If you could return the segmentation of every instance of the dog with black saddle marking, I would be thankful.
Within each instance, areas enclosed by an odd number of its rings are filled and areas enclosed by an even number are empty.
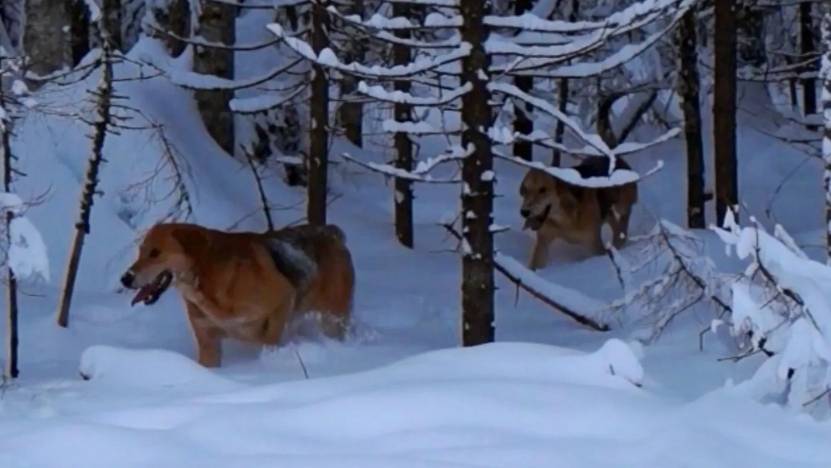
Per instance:
[[[154,304],[172,284],[182,296],[195,339],[199,364],[214,368],[221,364],[221,340],[226,337],[267,345],[278,345],[288,322],[307,312],[320,312],[323,332],[335,338],[342,338],[349,324],[355,281],[353,264],[343,231],[335,225],[319,226],[305,225],[261,233],[245,232],[224,232],[192,224],[166,223],[153,226],[145,235],[139,247],[138,257],[121,279],[123,286],[137,291],[132,303]]]
[[[632,206],[638,201],[638,190],[635,182],[614,187],[592,188],[572,184],[556,178],[541,170],[532,169],[525,175],[519,190],[522,201],[520,213],[525,220],[523,229],[530,229],[536,233],[536,240],[528,265],[533,271],[546,265],[550,243],[559,238],[569,243],[583,245],[596,254],[605,252],[601,234],[602,225],[608,224],[612,231],[612,243],[617,249],[626,242]],[[575,168],[582,178],[603,177],[609,174],[609,159],[605,157],[587,157]],[[616,169],[631,169],[626,162],[618,158]]]

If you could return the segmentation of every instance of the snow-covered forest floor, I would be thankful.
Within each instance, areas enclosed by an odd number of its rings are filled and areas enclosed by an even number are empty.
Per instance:
[[[736,351],[713,334],[704,334],[704,349],[699,351],[699,333],[710,325],[714,312],[707,303],[691,309],[672,323],[660,340],[645,347],[638,340],[652,324],[626,318],[626,312],[605,316],[614,329],[606,334],[583,329],[498,277],[496,345],[459,349],[459,260],[453,239],[437,224],[458,210],[458,187],[433,185],[416,187],[416,249],[399,247],[392,232],[392,189],[382,177],[344,162],[333,147],[331,221],[345,229],[358,273],[354,328],[345,342],[334,342],[302,328],[280,349],[262,349],[228,341],[223,368],[207,371],[193,362],[194,347],[178,296],[171,291],[152,307],[129,307],[130,294],[119,290],[118,278],[132,259],[138,235],[170,209],[168,167],[161,167],[161,176],[142,184],[159,168],[160,146],[150,131],[127,132],[107,140],[100,198],[96,200],[68,330],[55,326],[54,315],[88,150],[84,123],[31,112],[18,127],[14,144],[24,176],[16,186],[22,199],[46,198],[26,213],[44,236],[52,271],[49,280],[24,283],[21,301],[21,378],[3,386],[0,396],[0,467],[46,466],[111,467],[143,466],[418,467],[764,467],[831,466],[830,423],[771,401],[757,401],[743,385],[764,359],[722,360]],[[187,164],[187,186],[193,198],[194,221],[211,227],[260,230],[264,225],[250,168],[223,155],[205,133],[188,92],[157,78],[119,84],[119,92],[162,127]],[[820,163],[770,137],[763,113],[753,107],[760,95],[746,94],[740,116],[740,189],[746,208],[768,227],[781,222],[811,256],[822,259],[822,188]],[[683,225],[683,146],[677,139],[626,159],[641,172],[663,160],[664,169],[642,181],[631,234],[647,234],[659,217]],[[608,257],[591,257],[560,244],[542,277],[605,304],[625,295]],[[520,229],[518,185],[524,172],[511,164],[497,163],[496,223],[512,228],[496,238],[499,251],[525,262],[533,239]],[[278,225],[302,219],[304,192],[286,187],[274,170],[265,181]],[[76,108],[84,94],[83,85],[44,88],[35,98],[54,109]],[[698,232],[705,252],[726,272],[739,266],[712,232]],[[134,59],[162,60],[159,45],[145,40],[130,52]],[[251,77],[275,64],[250,53],[240,68]],[[425,142],[423,156],[442,150],[441,142]],[[369,143],[367,152],[385,161],[382,148]],[[137,73],[132,65],[120,65],[121,76]],[[84,85],[94,86],[95,74]]]

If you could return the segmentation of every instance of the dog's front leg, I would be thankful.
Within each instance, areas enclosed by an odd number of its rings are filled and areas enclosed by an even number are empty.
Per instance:
[[[549,236],[545,236],[539,230],[536,234],[535,242],[528,267],[532,270],[536,270],[544,267],[547,261],[548,253],[548,247],[552,240]]]
[[[197,305],[189,301],[185,300],[187,313],[197,347],[197,359],[200,364],[206,367],[219,367],[221,363],[221,340],[222,334],[220,330],[214,326]]]

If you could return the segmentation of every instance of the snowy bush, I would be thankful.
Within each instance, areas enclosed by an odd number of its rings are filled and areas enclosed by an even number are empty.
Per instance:
[[[3,243],[1,251],[3,265],[8,265],[17,277],[21,279],[39,277],[48,281],[50,273],[46,246],[39,231],[23,214],[24,204],[20,198],[14,194],[0,192],[0,213],[5,218],[9,212],[13,215],[9,227],[8,235],[2,235]],[[2,229],[6,229],[4,223]]]
[[[751,379],[740,386],[741,390],[752,397],[765,401],[775,401],[796,409],[808,409],[816,413],[827,412],[831,400],[827,398],[831,384],[831,283],[831,267],[809,259],[779,226],[772,236],[757,225],[741,228],[729,214],[724,229],[716,229],[719,236],[738,257],[749,262],[744,274],[732,284],[732,310],[728,324],[733,334],[741,341],[743,356],[763,354],[769,357],[760,367]]]

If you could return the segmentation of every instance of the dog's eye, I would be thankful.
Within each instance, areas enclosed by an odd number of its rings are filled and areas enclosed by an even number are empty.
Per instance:
[[[539,193],[545,193],[546,189],[545,187],[541,187],[539,190]]]
[[[160,251],[159,250],[154,248],[154,249],[151,250],[148,255],[149,258],[155,258],[159,256],[160,255]]]

